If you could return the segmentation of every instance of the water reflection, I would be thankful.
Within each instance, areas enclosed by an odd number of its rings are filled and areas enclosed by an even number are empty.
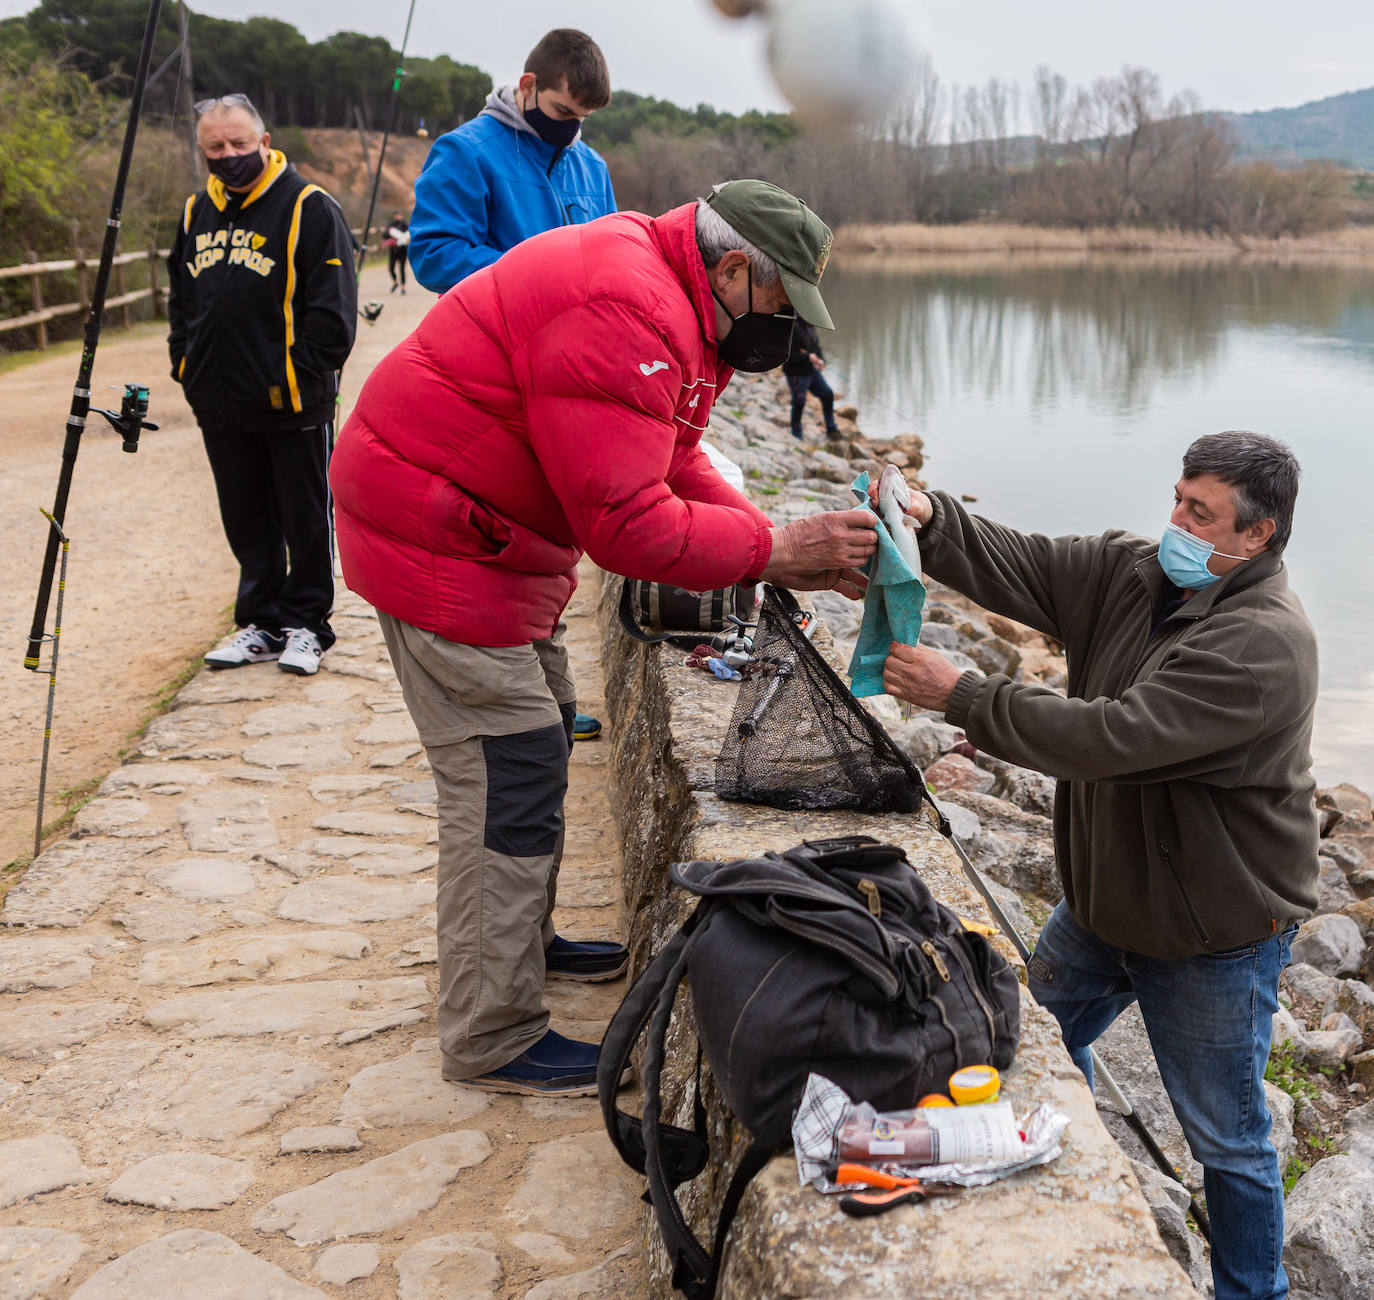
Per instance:
[[[1068,262],[1006,258],[914,264],[833,265],[825,277],[826,300],[839,328],[826,345],[836,386],[861,408],[865,429],[876,434],[915,430],[926,438],[930,481],[978,497],[980,510],[1020,528],[1049,532],[1092,532],[1117,525],[1157,536],[1167,516],[1182,450],[1195,435],[1226,428],[1255,428],[1290,442],[1305,469],[1294,535],[1287,557],[1291,578],[1318,630],[1322,655],[1322,697],[1315,745],[1319,781],[1350,780],[1374,790],[1374,677],[1365,668],[1374,621],[1374,515],[1367,503],[1370,415],[1374,407],[1374,274],[1369,269],[1103,258]]]

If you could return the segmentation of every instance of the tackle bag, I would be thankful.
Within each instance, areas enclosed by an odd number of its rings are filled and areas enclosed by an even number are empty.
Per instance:
[[[605,1032],[598,1064],[598,1089],[603,1118],[612,1142],[626,1163],[648,1178],[648,1192],[673,1270],[673,1285],[692,1300],[714,1296],[728,1230],[748,1181],[789,1138],[791,1119],[810,1072],[822,1073],[852,1097],[883,1110],[909,1109],[926,1093],[944,1090],[953,1071],[970,1064],[1011,1065],[1019,1038],[1019,990],[1015,974],[982,934],[966,931],[953,913],[936,901],[900,849],[863,835],[801,844],[784,852],[728,862],[696,861],[670,867],[672,881],[701,897],[696,909],[635,983]],[[726,1104],[754,1137],[725,1194],[710,1251],[694,1236],[673,1189],[700,1173],[707,1163],[706,1114],[697,1077],[693,1131],[663,1123],[661,1086],[665,1041],[679,984],[690,980],[698,1041]],[[618,1109],[615,1093],[631,1053],[646,1028],[643,1117],[635,1118]]]
[[[721,632],[738,625],[732,618],[745,622],[753,607],[740,586],[696,592],[662,583],[627,578],[623,581],[619,611],[621,626],[631,638],[644,643],[665,642],[690,649],[703,640],[703,636]]]

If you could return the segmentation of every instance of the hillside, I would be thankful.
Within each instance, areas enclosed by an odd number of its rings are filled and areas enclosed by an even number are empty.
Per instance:
[[[1326,98],[1293,108],[1225,115],[1239,137],[1241,155],[1289,162],[1305,159],[1329,159],[1355,168],[1374,169],[1374,87]]]

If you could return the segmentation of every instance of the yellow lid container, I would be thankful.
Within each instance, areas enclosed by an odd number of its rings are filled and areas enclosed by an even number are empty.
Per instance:
[[[975,1065],[961,1069],[951,1076],[948,1087],[949,1094],[957,1105],[965,1105],[996,1101],[1000,1091],[1000,1076],[997,1070],[989,1065]]]

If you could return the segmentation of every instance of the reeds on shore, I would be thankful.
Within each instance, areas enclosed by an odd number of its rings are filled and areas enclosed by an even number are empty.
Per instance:
[[[1307,236],[1260,239],[1138,227],[1080,229],[977,222],[952,225],[894,224],[851,224],[838,227],[835,237],[835,253],[851,263],[870,258],[923,258],[928,256],[1049,254],[1057,257],[1100,255],[1181,255],[1223,259],[1240,258],[1268,261],[1322,260],[1329,261],[1374,260],[1374,227],[1356,226]]]

